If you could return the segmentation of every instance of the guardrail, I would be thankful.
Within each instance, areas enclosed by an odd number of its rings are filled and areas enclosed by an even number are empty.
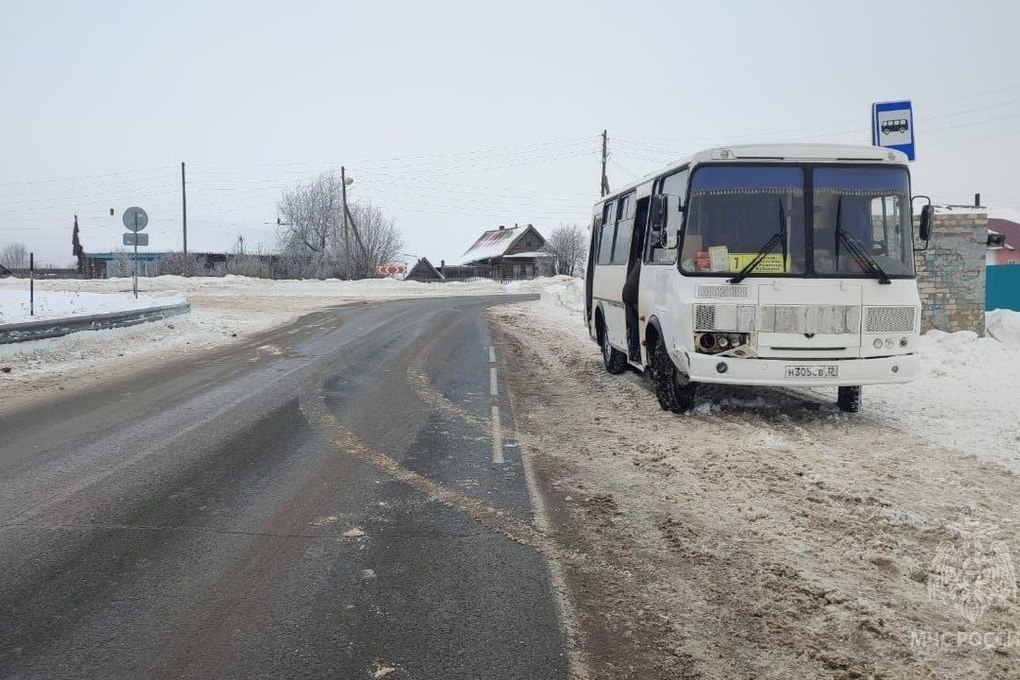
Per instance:
[[[187,302],[173,305],[168,305],[128,311],[7,324],[0,324],[0,344],[5,344],[63,336],[74,332],[125,327],[158,320],[190,312],[190,306]]]

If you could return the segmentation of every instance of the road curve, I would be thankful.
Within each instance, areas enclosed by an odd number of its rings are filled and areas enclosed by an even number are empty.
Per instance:
[[[534,527],[531,500],[483,311],[512,297],[473,297],[370,303],[319,312],[234,347],[140,369],[130,377],[0,415],[0,677],[9,678],[563,678],[569,675],[567,646],[547,559],[555,549]]]

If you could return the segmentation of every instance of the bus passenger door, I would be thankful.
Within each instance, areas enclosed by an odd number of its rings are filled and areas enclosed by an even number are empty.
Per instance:
[[[630,362],[641,364],[641,353],[640,349],[642,337],[639,315],[639,299],[640,281],[642,274],[642,264],[648,214],[649,197],[644,197],[637,201],[632,230],[632,235],[627,263],[627,273],[621,297],[625,307],[625,313],[628,351]]]

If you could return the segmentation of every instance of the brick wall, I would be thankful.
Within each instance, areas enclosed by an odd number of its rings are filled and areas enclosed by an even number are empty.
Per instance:
[[[983,213],[940,213],[935,218],[930,245],[926,251],[916,253],[915,258],[922,309],[922,333],[933,328],[948,332],[971,330],[983,336],[985,330],[985,306],[986,284],[985,258],[987,239],[987,215]],[[915,218],[915,234],[918,225]]]

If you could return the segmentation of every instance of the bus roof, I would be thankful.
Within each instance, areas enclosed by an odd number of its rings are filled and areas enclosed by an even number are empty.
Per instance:
[[[609,194],[598,201],[599,204],[628,192],[640,185],[653,180],[663,174],[686,165],[693,165],[710,161],[716,162],[739,161],[842,162],[856,162],[906,164],[907,158],[904,153],[887,148],[867,145],[813,144],[807,143],[774,143],[769,144],[723,146],[706,149],[667,166]]]

